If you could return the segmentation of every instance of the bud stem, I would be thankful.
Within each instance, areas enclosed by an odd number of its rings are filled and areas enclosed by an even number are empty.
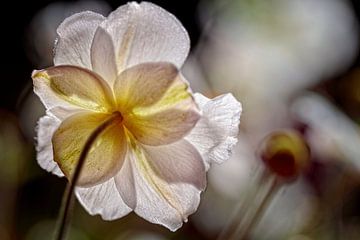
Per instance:
[[[239,239],[244,240],[249,239],[249,236],[251,232],[256,225],[265,213],[266,209],[270,204],[273,198],[281,187],[281,185],[277,177],[273,177],[271,184],[268,189],[256,210],[253,216],[248,224],[245,228],[244,230],[238,228],[235,232],[235,236],[236,234],[237,236],[238,230],[242,230],[239,234],[235,239]]]
[[[87,140],[82,150],[77,164],[74,172],[66,187],[64,194],[56,228],[54,240],[66,240],[69,228],[72,215],[72,211],[74,202],[74,190],[84,164],[88,154],[93,144],[99,135],[109,126],[115,121],[119,118],[123,118],[119,112],[115,112],[95,129],[91,134]]]
[[[227,239],[228,240],[234,240],[236,239],[245,240],[249,239],[249,235],[261,218],[270,204],[273,198],[276,194],[282,185],[281,181],[277,177],[272,175],[265,171],[260,171],[260,176],[257,175],[258,181],[256,181],[259,186],[255,192],[249,190],[247,195],[242,203],[235,209],[234,214],[230,222],[218,236],[217,240]],[[260,202],[256,203],[255,200],[261,198]],[[252,207],[255,203],[255,209]],[[263,184],[267,182],[269,184]]]

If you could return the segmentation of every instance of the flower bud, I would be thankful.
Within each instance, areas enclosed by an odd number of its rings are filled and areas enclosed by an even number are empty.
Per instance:
[[[272,172],[278,176],[289,179],[297,177],[305,168],[308,165],[310,156],[310,150],[308,146],[303,138],[297,131],[293,130],[283,130],[274,132],[265,138],[260,148],[260,155],[267,168]]]

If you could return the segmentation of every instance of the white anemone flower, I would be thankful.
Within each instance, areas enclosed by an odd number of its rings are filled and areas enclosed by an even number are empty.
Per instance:
[[[139,3],[132,2],[118,8],[106,18],[99,14],[91,12],[81,12],[66,19],[57,29],[58,39],[55,49],[54,66],[43,70],[33,72],[34,91],[40,98],[47,110],[47,114],[38,121],[37,160],[41,167],[59,176],[71,177],[87,139],[103,123],[112,119],[92,145],[81,172],[75,192],[79,201],[91,215],[100,214],[104,220],[119,219],[132,211],[150,222],[163,225],[174,231],[179,228],[189,215],[196,211],[200,200],[200,194],[206,186],[206,172],[212,162],[220,163],[228,159],[237,139],[241,110],[241,104],[230,94],[223,95],[211,100],[199,94],[192,94],[186,81],[179,71],[188,54],[190,45],[188,34],[179,21],[171,14],[156,5],[146,2]]]

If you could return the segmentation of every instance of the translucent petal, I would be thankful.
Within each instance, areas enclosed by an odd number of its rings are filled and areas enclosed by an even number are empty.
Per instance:
[[[130,115],[126,117],[124,123],[126,126],[133,134],[137,140],[144,144],[150,145],[154,146],[159,145],[169,144],[178,140],[184,137],[194,127],[200,116],[196,109],[194,104],[192,109],[185,111],[173,109],[165,110],[158,113],[143,116],[137,115]]]
[[[127,146],[123,128],[121,122],[121,117],[114,120],[98,137],[92,145],[84,164],[80,177],[78,181],[78,185],[87,187],[104,182],[114,176],[121,169],[126,152]],[[104,114],[86,113],[77,113],[64,120],[56,131],[52,139],[54,152],[54,158],[67,178],[71,177],[87,140],[94,130],[101,124],[109,118],[109,115]]]
[[[57,30],[58,37],[55,48],[54,65],[73,65],[91,69],[90,51],[91,43],[92,43],[95,31],[100,23],[106,19],[103,16],[93,12],[87,11],[85,12],[77,13],[65,19],[60,25]]]
[[[201,110],[202,116],[190,133],[184,138],[195,146],[204,158],[207,164],[207,170],[211,162],[221,163],[231,157],[232,150],[237,142],[238,129],[239,130],[240,117],[242,109],[241,104],[230,94],[221,95],[213,99],[209,99],[200,94],[196,93],[195,98],[196,102]]]
[[[97,73],[102,76],[104,80],[108,82],[109,86],[113,86],[113,84],[117,76],[116,56],[115,55],[114,45],[110,35],[102,28],[98,27],[95,33],[93,41],[91,47],[91,57],[92,69]]]
[[[149,2],[143,2],[139,4],[135,2],[132,2],[120,7],[109,15],[109,17],[101,25],[112,37],[115,47],[118,70],[121,71],[127,68],[141,63],[150,62],[170,62],[180,68],[188,55],[190,44],[189,37],[186,31],[178,20],[174,16],[163,9]]]
[[[37,127],[37,143],[36,147],[37,155],[37,161],[40,167],[52,173],[61,177],[64,175],[53,158],[53,148],[51,140],[54,133],[59,126],[61,122],[60,120],[50,114],[47,114],[39,119]]]
[[[124,116],[124,124],[137,140],[148,145],[156,145],[167,144],[177,141],[187,134],[194,126],[200,117],[196,105],[188,88],[188,84],[179,73],[175,66],[169,63],[148,63],[138,65],[127,70],[120,74],[115,83],[115,94],[119,108]]]
[[[114,177],[101,184],[91,187],[87,188],[77,187],[75,191],[77,197],[79,201],[86,210],[92,215],[99,214],[105,220],[112,220],[120,218],[126,215],[133,210],[127,206],[121,198],[119,193],[115,185]]]
[[[145,107],[153,105],[162,98],[171,85],[181,85],[186,88],[185,84],[181,78],[178,70],[173,64],[165,62],[160,62],[158,63],[143,63],[127,69],[118,76],[114,86],[114,92],[117,103],[123,111],[131,111],[135,107]]]
[[[54,66],[56,67],[51,67],[44,70],[34,71],[32,75],[35,93],[38,95],[46,107],[48,109],[61,107],[64,111],[83,110],[89,110],[99,112],[106,112],[113,107],[112,93],[108,85],[96,74],[88,70],[79,67],[71,66]]]
[[[140,146],[133,142],[131,144],[131,150],[127,156],[128,166],[127,171],[131,173],[123,174],[119,173],[115,178],[116,185],[120,193],[124,200],[138,215],[151,222],[163,225],[173,231],[179,228],[189,215],[196,211],[200,200],[200,193],[205,188],[206,182],[205,167],[200,155],[192,145],[185,141],[180,141],[169,145],[152,147],[150,146]]]

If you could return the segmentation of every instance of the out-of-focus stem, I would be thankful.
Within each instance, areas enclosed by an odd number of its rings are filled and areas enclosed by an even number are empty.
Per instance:
[[[254,214],[251,218],[248,224],[245,228],[246,229],[240,228],[236,230],[234,235],[232,239],[246,240],[249,239],[249,236],[251,232],[262,217],[265,212],[265,211],[270,204],[273,198],[276,194],[280,188],[281,185],[276,177],[274,177],[269,188],[265,194],[265,195],[261,201]]]
[[[87,140],[81,153],[79,159],[72,177],[69,181],[65,190],[56,228],[54,240],[65,240],[67,236],[68,231],[72,214],[72,210],[74,201],[74,190],[84,164],[88,154],[93,144],[99,135],[109,126],[119,119],[123,119],[119,112],[115,112],[94,130],[91,134]]]
[[[251,232],[259,221],[265,212],[271,201],[278,191],[282,184],[277,177],[265,171],[260,170],[260,174],[255,178],[258,178],[256,190],[255,192],[249,191],[243,202],[239,206],[235,208],[234,214],[230,222],[218,236],[217,240],[248,240]],[[261,199],[260,202],[256,200]]]
[[[242,201],[238,203],[234,210],[232,215],[229,219],[229,221],[222,230],[218,236],[216,240],[227,240],[234,236],[239,226],[243,226],[247,220],[250,213],[250,207],[253,205],[254,201],[262,190],[264,185],[259,182],[266,176],[261,168],[257,168],[254,175],[253,182],[250,186],[260,186],[258,187],[249,187],[245,195],[242,199]]]

